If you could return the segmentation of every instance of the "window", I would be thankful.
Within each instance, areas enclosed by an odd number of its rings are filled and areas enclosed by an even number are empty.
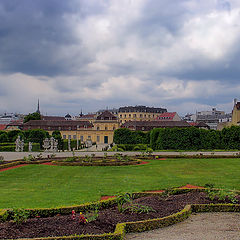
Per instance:
[[[133,114],[133,117],[136,118],[136,114]]]
[[[126,114],[124,114],[125,119],[126,118]]]
[[[71,130],[71,127],[69,127],[69,130]]]
[[[58,130],[61,130],[61,127],[58,127]]]
[[[109,127],[105,126],[105,130],[108,130],[108,128]]]
[[[63,139],[66,139],[66,135],[63,135]]]
[[[76,139],[76,135],[73,135],[73,139]]]
[[[71,135],[68,135],[68,139],[71,139]]]
[[[142,116],[142,114],[140,114],[140,119]]]
[[[91,140],[91,136],[88,136],[88,139]]]
[[[84,140],[83,136],[80,136],[80,137],[81,142],[85,141]]]
[[[114,124],[113,129],[114,131],[116,128]]]
[[[129,114],[129,117],[131,117],[131,114]]]
[[[99,126],[97,126],[97,130],[100,130]]]
[[[51,130],[51,127],[48,127],[48,130]]]
[[[97,136],[97,142],[100,142],[100,136]]]
[[[122,114],[120,114],[120,118],[122,118]]]

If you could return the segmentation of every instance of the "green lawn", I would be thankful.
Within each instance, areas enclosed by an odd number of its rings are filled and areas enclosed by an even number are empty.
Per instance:
[[[98,200],[101,195],[113,195],[122,192],[126,192],[148,190],[154,190],[172,187],[178,187],[186,184],[201,185],[208,183],[213,183],[217,187],[229,189],[236,189],[240,190],[240,159],[170,159],[166,160],[152,160],[149,164],[134,166],[108,167],[68,167],[37,165],[30,165],[19,168],[9,170],[4,172],[0,172],[0,208],[19,207],[29,208],[36,207],[41,207],[64,206]]]

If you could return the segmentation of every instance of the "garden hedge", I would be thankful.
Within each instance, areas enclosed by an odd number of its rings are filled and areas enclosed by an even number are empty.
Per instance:
[[[166,217],[141,221],[133,222],[117,223],[114,233],[109,233],[97,235],[78,235],[70,236],[54,237],[38,238],[34,238],[34,240],[75,240],[123,240],[126,233],[135,232],[140,232],[147,231],[172,225],[179,222],[183,221],[189,217],[193,211],[194,213],[203,212],[240,212],[240,204],[193,204],[191,205],[186,205],[184,209],[179,212]],[[49,208],[29,209],[25,209],[30,212],[30,217],[39,216],[43,217],[48,216],[52,216],[56,214],[69,214],[72,210],[79,211],[93,210],[97,207],[101,208],[105,208],[113,206],[116,202],[116,198],[105,200],[91,203],[82,204],[78,206],[65,207],[59,208]],[[0,220],[3,221],[9,220],[11,210],[0,209]],[[172,189],[172,193],[183,193],[187,191],[205,191],[198,189]],[[153,194],[153,193],[139,192],[141,193],[134,193],[135,197],[140,195]],[[163,193],[154,193],[160,195]]]

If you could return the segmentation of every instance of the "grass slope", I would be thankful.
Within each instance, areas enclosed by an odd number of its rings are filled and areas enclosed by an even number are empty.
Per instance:
[[[166,160],[152,160],[149,164],[134,166],[108,167],[68,167],[37,165],[30,165],[23,167],[9,170],[4,172],[0,172],[0,208],[19,207],[29,208],[38,207],[64,206],[78,204],[99,199],[101,195],[114,195],[120,192],[126,192],[148,190],[154,190],[185,185],[187,183],[195,185],[203,185],[207,183],[213,183],[217,187],[240,190],[240,159],[170,159]]]

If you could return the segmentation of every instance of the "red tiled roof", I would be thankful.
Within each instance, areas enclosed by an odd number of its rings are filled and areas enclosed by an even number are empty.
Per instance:
[[[198,124],[195,122],[187,122],[192,126],[196,126]]]
[[[5,130],[5,129],[7,125],[3,124],[0,124],[0,130]]]
[[[156,121],[157,120],[165,120],[163,121],[168,120],[173,120],[173,119],[176,114],[176,112],[166,112],[161,114],[157,117]]]

